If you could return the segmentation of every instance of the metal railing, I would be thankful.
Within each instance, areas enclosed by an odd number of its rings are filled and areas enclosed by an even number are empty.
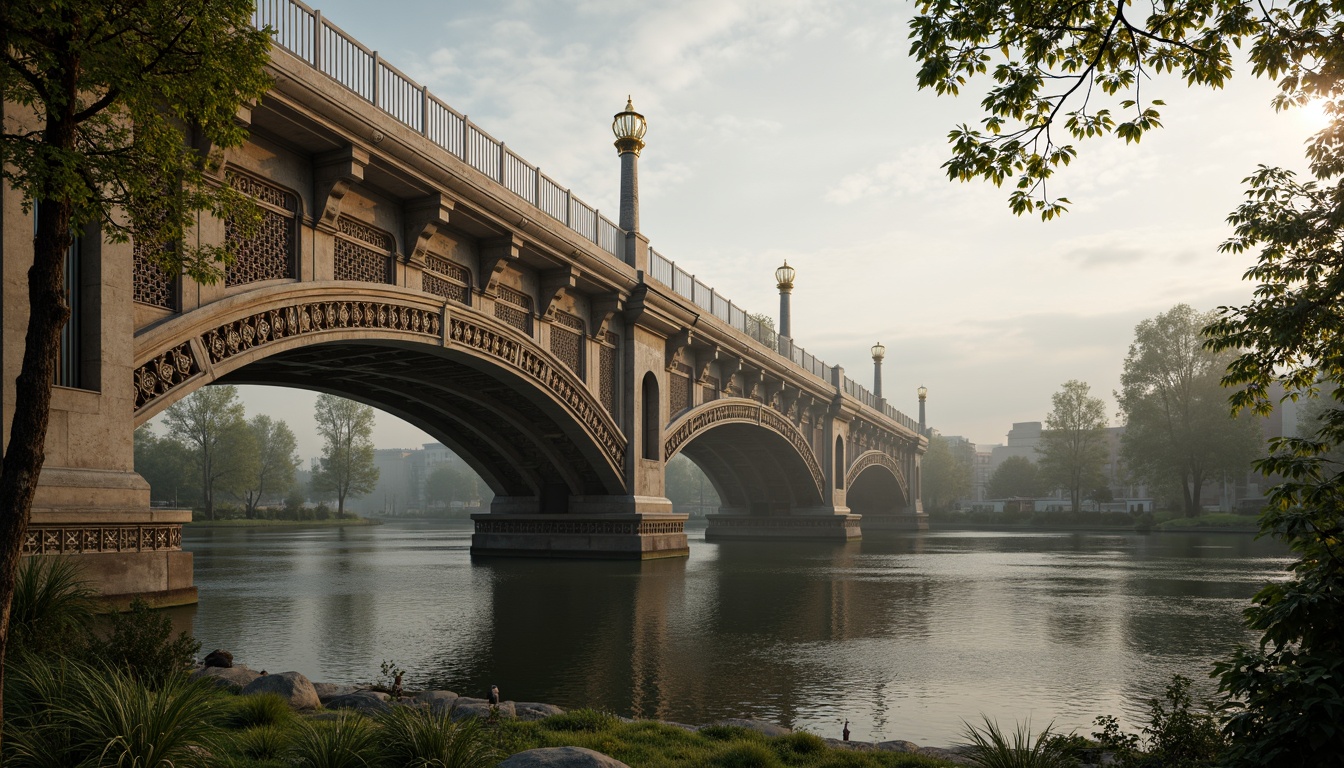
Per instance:
[[[618,259],[626,261],[624,233],[618,226],[508,149],[503,142],[498,141],[390,64],[299,0],[256,0],[253,22],[258,29],[271,28],[274,42],[408,127],[417,132]]]
[[[258,29],[270,28],[275,43],[467,164],[618,259],[627,261],[625,231],[498,141],[371,50],[322,17],[322,13],[297,0],[256,0],[253,22]],[[756,318],[671,261],[650,249],[649,277],[671,288],[674,292],[819,379],[834,385],[835,369]],[[877,408],[878,400],[865,388],[845,376],[842,389],[868,407]],[[917,422],[884,404],[884,415],[915,431]]]

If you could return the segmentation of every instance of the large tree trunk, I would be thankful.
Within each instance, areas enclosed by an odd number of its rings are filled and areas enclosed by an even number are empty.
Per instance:
[[[1191,478],[1187,475],[1183,474],[1182,481],[1183,503],[1184,507],[1183,512],[1186,517],[1193,517],[1197,516],[1196,498],[1192,497],[1191,486]]]
[[[70,232],[71,204],[65,201],[39,201],[37,232],[34,241],[34,264],[28,271],[29,317],[20,372],[15,383],[15,406],[8,444],[0,464],[0,724],[3,720],[3,680],[12,600],[22,544],[29,523],[32,503],[45,457],[44,450],[61,333],[70,315],[64,287],[64,260],[72,240]],[[62,131],[62,124],[47,125],[47,140],[60,146],[73,146],[73,128]]]
[[[1187,517],[1198,517],[1202,512],[1202,497],[1203,475],[1202,471],[1192,471],[1191,498],[1191,505],[1187,512]]]

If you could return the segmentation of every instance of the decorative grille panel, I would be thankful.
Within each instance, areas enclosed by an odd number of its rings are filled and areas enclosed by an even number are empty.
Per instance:
[[[714,377],[706,377],[703,386],[703,402],[707,403],[716,400],[718,396],[719,380]]]
[[[690,377],[691,369],[687,364],[677,362],[673,364],[672,374],[669,378],[669,402],[671,414],[677,414],[689,408],[691,404],[693,383]]]
[[[494,314],[498,319],[528,335],[532,335],[532,298],[525,294],[510,287],[501,285],[498,289],[498,297],[494,305]]]
[[[470,305],[470,273],[464,268],[444,258],[427,254],[425,270],[422,274],[422,290],[459,303]]]
[[[388,234],[363,222],[342,216],[337,221],[338,236],[335,243],[334,279],[388,284],[392,282],[392,256],[393,238]]]
[[[614,346],[603,345],[599,349],[599,397],[602,404],[613,417],[617,417],[616,406],[617,350]]]
[[[231,286],[267,280],[293,278],[296,229],[297,196],[279,187],[243,174],[232,172],[228,174],[229,182],[236,190],[253,198],[261,210],[261,221],[257,230],[249,236],[244,235],[234,217],[225,217],[225,242],[235,255],[235,261],[226,268],[225,283]]]
[[[581,319],[568,313],[556,311],[551,329],[550,340],[550,350],[554,354],[582,379],[585,378],[582,366],[582,348],[584,332],[584,324]]]
[[[174,279],[154,261],[137,240],[133,247],[133,269],[134,277],[133,300],[171,310],[177,310],[177,293]]]

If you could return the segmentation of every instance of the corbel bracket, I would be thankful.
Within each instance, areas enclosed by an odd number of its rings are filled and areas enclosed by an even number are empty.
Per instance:
[[[352,186],[363,181],[365,169],[369,162],[369,153],[352,145],[320,155],[314,160],[316,227],[334,233],[343,200]]]
[[[480,241],[480,275],[483,282],[482,292],[494,297],[497,293],[498,279],[509,264],[519,259],[523,242],[521,238],[515,235],[504,235],[506,236]]]
[[[424,268],[428,246],[435,236],[447,228],[455,203],[442,193],[435,193],[425,197],[406,203],[404,214],[404,262]]]
[[[550,321],[554,319],[554,313],[558,309],[560,296],[564,293],[571,290],[576,286],[579,275],[579,270],[570,264],[559,268],[542,272],[540,282],[541,316]]]
[[[725,392],[731,389],[731,384],[733,377],[741,372],[743,367],[742,359],[738,356],[725,354],[720,356],[719,363],[721,378],[721,389]]]
[[[697,364],[695,373],[697,382],[702,385],[707,384],[712,364],[719,361],[721,353],[720,346],[713,344],[707,344],[697,356]]]
[[[743,396],[749,399],[760,399],[761,394],[764,381],[763,371],[747,365],[743,365],[740,373],[742,382]]]
[[[593,337],[599,340],[604,340],[612,318],[625,310],[625,303],[628,297],[625,293],[621,292],[593,296],[590,301],[591,315],[590,329],[592,329]]]
[[[665,368],[670,371],[678,360],[681,359],[683,351],[690,347],[694,340],[694,333],[689,329],[685,329],[668,339],[666,345],[666,355]]]

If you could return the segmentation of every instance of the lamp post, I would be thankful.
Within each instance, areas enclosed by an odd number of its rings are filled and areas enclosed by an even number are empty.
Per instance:
[[[790,267],[785,260],[782,266],[776,269],[775,274],[780,295],[780,323],[779,334],[783,337],[792,338],[790,316],[790,297],[796,272],[794,268]]]
[[[612,130],[617,139],[614,143],[621,161],[621,181],[619,227],[627,232],[637,232],[639,228],[637,163],[639,155],[645,144],[643,139],[647,131],[647,123],[643,115],[633,110],[632,100],[628,97],[627,104],[624,110],[613,117]]]
[[[872,346],[870,350],[874,364],[874,375],[873,379],[874,383],[874,396],[880,399],[882,396],[882,364],[885,354],[885,347],[879,342]]]
[[[919,432],[922,436],[925,432],[925,408],[926,398],[928,390],[925,386],[921,386],[917,389],[919,405]]]

